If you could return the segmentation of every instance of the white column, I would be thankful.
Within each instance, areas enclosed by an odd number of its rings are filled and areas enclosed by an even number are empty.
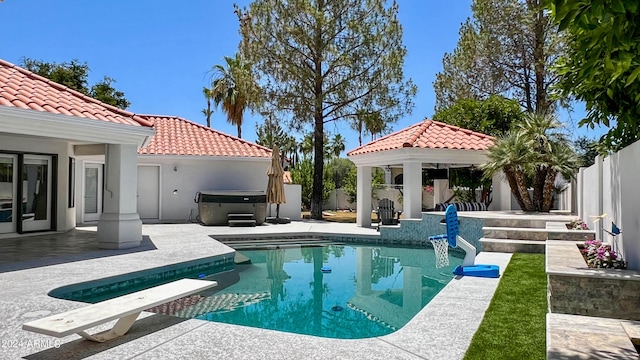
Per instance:
[[[492,202],[489,207],[489,210],[496,211],[505,211],[512,210],[511,205],[511,200],[512,196],[510,187],[504,176],[503,172],[499,172],[492,177]]]
[[[142,224],[137,211],[137,145],[116,145],[110,144],[106,146],[104,191],[103,204],[104,210],[98,223],[98,244],[100,248],[109,249],[122,249],[140,246],[142,238]]]
[[[405,162],[403,165],[403,218],[407,219],[408,218],[421,219],[422,201],[422,169],[421,162]]]
[[[371,193],[372,171],[372,167],[368,166],[358,166],[357,169],[357,215],[357,226],[363,227],[367,227],[371,226],[371,213],[372,209],[371,204]]]

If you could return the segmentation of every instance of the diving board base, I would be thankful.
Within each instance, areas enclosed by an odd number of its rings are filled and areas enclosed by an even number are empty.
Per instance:
[[[471,266],[458,266],[453,269],[453,274],[461,276],[486,277],[489,278],[498,278],[500,275],[499,266],[495,265],[486,265],[479,264]]]
[[[111,329],[98,333],[94,334],[90,334],[85,331],[81,331],[76,333],[85,339],[96,342],[105,342],[116,338],[125,335],[129,330],[140,314],[142,312],[138,312],[127,316],[126,316],[118,320],[115,325]]]

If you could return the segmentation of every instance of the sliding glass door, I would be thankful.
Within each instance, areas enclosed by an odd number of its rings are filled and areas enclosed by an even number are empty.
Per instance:
[[[98,221],[102,212],[102,198],[103,188],[102,184],[103,178],[103,164],[85,163],[84,172],[84,193],[83,200],[84,204],[83,209],[84,209],[83,220],[84,222],[93,221]]]
[[[7,233],[12,233],[16,232],[16,224],[17,202],[15,201],[17,193],[17,155],[1,154],[0,152],[0,234]]]
[[[22,205],[22,232],[45,230],[51,229],[52,188],[51,184],[52,180],[52,157],[40,155],[24,155],[22,170],[22,189],[21,193]]]

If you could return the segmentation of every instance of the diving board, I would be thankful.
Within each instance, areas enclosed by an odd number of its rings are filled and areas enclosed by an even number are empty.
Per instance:
[[[88,340],[102,342],[116,338],[126,334],[142,311],[216,286],[217,282],[213,281],[189,279],[182,279],[176,281],[90,305],[25,323],[22,328],[24,330],[61,338],[73,334],[77,334]],[[113,328],[96,334],[89,334],[85,330],[118,319]]]

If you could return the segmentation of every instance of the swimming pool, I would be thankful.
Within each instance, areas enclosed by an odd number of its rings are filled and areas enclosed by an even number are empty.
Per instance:
[[[430,301],[453,277],[452,268],[462,263],[462,254],[454,251],[449,252],[450,263],[448,267],[436,269],[433,248],[409,248],[378,246],[344,245],[331,245],[304,247],[292,247],[258,250],[244,250],[239,253],[250,259],[250,263],[237,265],[233,271],[211,275],[203,278],[218,281],[218,287],[213,291],[191,297],[173,311],[174,316],[220,322],[332,338],[353,339],[374,337],[389,334],[402,327]]]
[[[348,243],[335,243],[269,246],[258,249],[254,248],[237,251],[235,259],[247,259],[244,263],[234,265],[234,257],[210,258],[81,283],[69,285],[52,290],[49,295],[57,298],[94,303],[183,278],[200,278],[217,281],[219,285],[213,289],[146,310],[162,314],[185,318],[192,318],[332,338],[352,339],[373,337],[389,334],[402,327],[430,301],[453,278],[452,269],[462,263],[463,253],[455,249],[449,249],[449,266],[439,269],[435,268],[435,254],[432,247],[402,247],[352,243],[350,238]]]

